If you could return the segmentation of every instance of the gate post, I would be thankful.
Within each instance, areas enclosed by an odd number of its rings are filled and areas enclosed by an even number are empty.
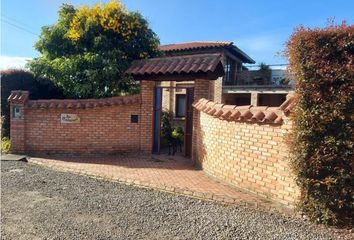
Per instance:
[[[8,101],[10,104],[10,130],[11,148],[11,152],[16,153],[25,153],[25,140],[26,142],[25,135],[25,105],[28,99],[29,95],[29,91],[12,91],[10,97],[9,95]]]
[[[192,148],[192,159],[198,166],[202,166],[198,154],[198,140],[200,133],[200,114],[198,110],[194,110],[196,111],[193,111],[193,127]],[[215,100],[213,99],[209,99],[214,97],[211,95],[210,88],[211,82],[210,80],[202,79],[196,79],[194,85],[194,101],[198,101],[199,99],[204,98],[211,100]]]
[[[143,152],[148,153],[152,153],[153,139],[153,106],[154,98],[153,100],[155,83],[154,81],[150,81],[142,80],[140,83],[141,91],[140,89],[141,101],[141,110],[140,116],[141,114],[140,131],[140,150]]]

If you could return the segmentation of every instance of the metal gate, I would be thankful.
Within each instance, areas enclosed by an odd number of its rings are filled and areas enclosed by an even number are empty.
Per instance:
[[[155,87],[154,92],[154,97],[153,120],[153,154],[160,154],[161,142],[161,123],[162,101],[162,90],[165,88],[172,89],[172,88],[176,89],[180,88],[186,89],[185,114],[184,142],[184,157],[191,157],[192,151],[192,143],[193,121],[193,109],[192,104],[194,100],[194,87]]]

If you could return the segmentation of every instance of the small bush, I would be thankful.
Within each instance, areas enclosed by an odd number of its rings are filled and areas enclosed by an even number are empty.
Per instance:
[[[7,100],[12,90],[28,90],[30,93],[30,98],[33,99],[63,98],[62,90],[57,87],[48,79],[36,78],[31,72],[23,70],[5,70],[0,72],[1,78],[1,113],[2,119],[1,130],[2,136],[10,137],[10,109],[9,104]]]
[[[301,198],[299,204],[299,208],[314,221],[329,224],[352,225],[354,216],[354,158],[353,154],[354,140],[354,27],[343,24],[339,26],[332,25],[322,29],[307,29],[302,27],[297,29],[288,42],[287,49],[291,70],[296,76],[297,107],[293,115],[294,121],[294,128],[292,140],[293,160],[292,164],[297,177],[297,182],[301,190]]]
[[[2,153],[6,153],[6,154],[10,152],[11,143],[9,138],[5,137],[4,136],[1,140],[1,151]]]

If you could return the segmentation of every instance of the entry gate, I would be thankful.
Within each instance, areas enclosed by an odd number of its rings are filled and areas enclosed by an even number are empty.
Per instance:
[[[193,109],[192,104],[194,100],[194,87],[155,87],[154,92],[154,103],[153,114],[154,118],[153,123],[153,154],[160,154],[161,140],[161,123],[162,101],[162,91],[164,88],[173,89],[186,89],[185,114],[184,140],[184,157],[191,157],[192,151],[192,143],[193,121]]]

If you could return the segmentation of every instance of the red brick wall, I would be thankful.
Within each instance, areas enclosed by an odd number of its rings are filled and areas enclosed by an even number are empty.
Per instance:
[[[78,153],[112,153],[125,152],[140,149],[140,123],[131,123],[131,115],[140,115],[140,104],[123,105],[93,108],[91,109],[34,109],[26,108],[25,131],[25,146],[26,152]],[[77,114],[80,118],[80,123],[61,123],[60,116],[62,113]]]
[[[265,120],[248,119],[233,121],[229,119],[223,119],[219,117],[221,114],[211,110],[200,107],[194,110],[199,113],[199,118],[198,125],[195,129],[196,150],[196,162],[207,174],[223,182],[256,194],[276,201],[286,205],[292,206],[298,195],[298,192],[291,173],[288,160],[289,154],[285,142],[286,136],[291,128],[291,123],[287,117],[282,115],[281,125],[279,120],[270,123],[260,122]],[[214,116],[206,112],[214,112]],[[263,110],[267,114],[270,110]],[[232,109],[232,105],[227,107]]]
[[[102,99],[70,100],[28,100],[28,92],[20,91],[14,91],[9,98],[11,105],[11,112],[16,105],[23,110],[20,118],[11,117],[11,150],[15,153],[80,153],[84,154],[101,153],[109,154],[116,153],[138,151],[143,150],[141,136],[143,136],[141,125],[142,121],[141,111],[142,107],[140,95],[125,97],[118,97]],[[65,123],[61,121],[61,114],[75,114],[80,118],[80,122],[70,123]],[[134,123],[130,120],[132,115],[138,115],[138,123]],[[144,126],[145,132],[148,126]]]

